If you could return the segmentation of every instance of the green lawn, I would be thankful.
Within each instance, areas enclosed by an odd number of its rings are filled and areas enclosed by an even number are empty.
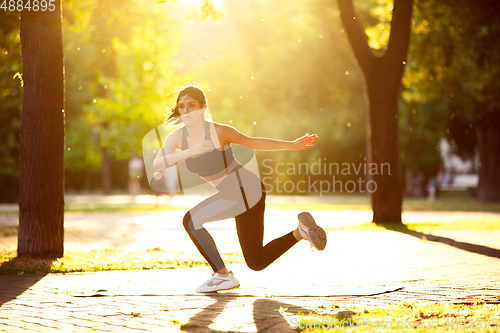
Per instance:
[[[500,203],[484,203],[474,200],[468,192],[443,192],[440,198],[439,198],[434,201],[430,201],[426,199],[405,198],[403,205],[403,211],[424,211],[428,210],[437,211],[473,211],[496,212],[500,212]]]
[[[293,321],[293,325],[305,332],[312,332],[316,333],[327,332],[386,332],[390,331],[405,332],[444,332],[448,331],[459,332],[500,332],[500,305],[479,303],[472,304],[424,303],[417,303],[401,302],[398,306],[384,307],[353,308],[339,311],[337,315],[300,315]],[[319,311],[325,311],[323,306]]]
[[[500,218],[482,218],[484,219],[464,220],[458,220],[454,222],[432,222],[410,223],[399,225],[390,225],[382,226],[372,223],[341,227],[337,228],[326,228],[326,230],[364,230],[368,231],[373,230],[404,230],[408,229],[420,232],[444,231],[467,230],[471,231],[494,230],[500,230]]]
[[[0,250],[0,274],[51,273],[86,272],[113,270],[168,269],[190,267],[208,266],[208,263],[198,254],[186,254],[181,252],[167,251],[157,248],[149,250],[143,251],[128,252],[121,250],[83,251],[77,252],[69,251],[65,251],[63,258],[56,259],[33,256],[17,256],[17,251],[13,250]],[[239,263],[244,262],[242,254],[221,254],[224,261],[228,263]]]
[[[500,203],[482,203],[473,199],[468,192],[445,192],[439,198],[434,201],[430,201],[425,198],[404,198],[403,205],[403,211],[470,211],[493,212],[500,212]],[[269,209],[298,210],[370,210],[372,209],[369,197],[358,195],[340,195],[326,198],[330,203],[267,203],[266,206]]]

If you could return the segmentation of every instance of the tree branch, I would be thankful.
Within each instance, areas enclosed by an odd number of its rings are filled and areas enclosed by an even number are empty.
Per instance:
[[[411,22],[413,7],[413,0],[394,0],[394,6],[391,25],[391,29],[387,51],[383,57],[396,64],[402,63],[400,67],[404,67],[402,64],[406,59],[410,42],[411,28]]]
[[[363,72],[367,73],[372,64],[375,59],[375,57],[371,49],[368,44],[368,38],[360,21],[355,12],[352,0],[337,0],[339,10],[341,19],[354,53]]]

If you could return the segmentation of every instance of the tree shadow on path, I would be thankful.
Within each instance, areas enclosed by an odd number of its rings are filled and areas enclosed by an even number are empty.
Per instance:
[[[53,262],[57,260],[58,258],[52,255],[33,254],[31,255],[17,255],[16,251],[7,250],[9,251],[0,254],[5,256],[9,259],[0,263],[0,306],[16,298],[26,292],[51,272]]]
[[[29,289],[44,277],[48,274],[29,274],[27,275],[0,275],[0,306],[14,299],[15,299]]]
[[[409,229],[406,225],[376,224],[388,230],[393,231],[399,232],[405,234],[424,240],[446,244],[456,248],[470,252],[487,256],[495,258],[500,258],[500,249],[492,248],[487,246],[464,242],[459,241],[446,237],[429,234],[424,233]]]

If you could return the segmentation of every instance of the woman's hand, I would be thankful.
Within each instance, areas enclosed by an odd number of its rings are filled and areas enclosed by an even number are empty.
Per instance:
[[[308,135],[306,133],[306,135],[297,139],[293,142],[293,150],[295,151],[307,148],[311,148],[313,147],[313,143],[319,138],[316,134]]]
[[[191,148],[190,149],[191,157],[195,157],[214,150],[214,147],[211,141],[209,140],[205,140]]]

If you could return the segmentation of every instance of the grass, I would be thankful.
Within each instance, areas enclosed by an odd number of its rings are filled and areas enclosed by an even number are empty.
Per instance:
[[[463,211],[500,212],[500,203],[484,203],[474,200],[469,193],[453,192],[449,193],[443,193],[440,198],[430,202],[427,198],[404,198],[403,205],[403,211]],[[340,195],[338,196],[332,196],[326,199],[332,202],[326,203],[266,203],[267,209],[289,210],[371,210],[372,208],[369,197],[359,195]]]
[[[121,204],[99,203],[86,204],[78,203],[68,203],[65,208],[65,212],[81,212],[85,213],[102,212],[148,212],[157,211],[161,212],[173,210],[186,210],[191,207],[180,206],[167,203],[158,205],[156,204],[145,204],[133,203]]]
[[[196,324],[198,323],[185,323],[187,324],[182,324],[180,328],[182,329],[195,328],[199,328],[206,327],[206,325]]]
[[[352,311],[341,311],[336,315],[324,315],[318,316],[300,315],[294,324],[306,332],[312,332],[316,333],[337,331],[338,332],[375,332],[388,331],[396,328],[398,332],[429,332],[432,328],[433,332],[453,331],[458,332],[500,332],[500,304],[487,304],[481,303],[469,304],[425,303],[403,302],[396,306],[386,307],[357,308]],[[489,322],[490,326],[488,330],[483,327]],[[345,328],[340,328],[343,323]],[[347,328],[352,324],[353,328]],[[393,329],[388,329],[389,325]]]
[[[486,203],[477,201],[471,197],[468,192],[443,192],[440,197],[434,201],[430,201],[424,198],[405,198],[403,204],[403,211],[470,211],[493,212],[500,212],[500,203]]]
[[[371,210],[371,204],[355,204],[333,203],[266,203],[266,209],[279,210],[293,210],[310,211],[333,210]]]
[[[0,237],[4,237],[16,235],[18,234],[18,227],[16,226],[11,226],[7,227],[0,227]]]
[[[169,203],[157,204],[131,203],[115,204],[117,203],[72,203],[70,202],[65,204],[65,212],[78,213],[91,213],[114,212],[155,212],[153,211],[163,212],[173,210],[186,210],[190,208],[178,205],[174,205]],[[4,210],[0,211],[0,215],[18,215],[19,213],[18,209],[13,210]]]
[[[180,252],[166,251],[156,248],[151,250],[131,252],[126,252],[122,250],[111,250],[76,252],[66,251],[63,258],[56,259],[37,256],[17,256],[17,251],[13,250],[0,250],[0,274],[58,273],[81,272],[89,272],[113,270],[133,270],[156,269],[166,269],[208,266],[208,263],[199,255],[192,254],[187,254]],[[223,260],[228,263],[239,263],[244,262],[241,254],[222,254]]]
[[[357,225],[334,228],[332,227],[324,229],[328,230],[356,230],[361,231],[384,230],[390,229],[391,230],[406,230],[408,229],[419,232],[446,231],[455,231],[459,230],[476,231],[496,230],[500,229],[500,218],[481,218],[483,219],[465,220],[459,220],[452,222],[432,222],[410,223],[399,225],[391,225],[381,226],[374,223],[369,223]]]

